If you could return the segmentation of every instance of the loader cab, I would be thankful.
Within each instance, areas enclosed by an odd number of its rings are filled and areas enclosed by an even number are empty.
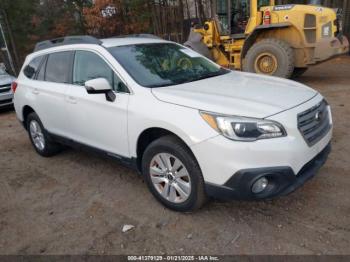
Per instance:
[[[221,28],[222,34],[229,35],[233,38],[245,38],[246,34],[250,33],[250,28],[255,28],[258,22],[258,13],[261,7],[267,6],[271,6],[275,5],[275,0],[216,0],[216,12]]]

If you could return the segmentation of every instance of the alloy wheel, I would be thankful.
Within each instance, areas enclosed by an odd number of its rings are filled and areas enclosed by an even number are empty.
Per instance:
[[[182,203],[186,201],[189,197],[191,193],[191,180],[188,171],[183,163],[178,158],[171,154],[167,153],[159,153],[153,157],[150,166],[150,177],[153,185],[159,194],[165,199],[173,203]]]
[[[30,133],[32,140],[35,146],[38,150],[43,151],[45,147],[45,140],[44,135],[39,123],[35,120],[32,120],[29,125]]]

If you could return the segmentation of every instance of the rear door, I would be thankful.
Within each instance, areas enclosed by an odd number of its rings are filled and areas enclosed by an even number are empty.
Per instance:
[[[70,137],[79,142],[111,153],[114,155],[129,157],[127,130],[127,110],[129,98],[129,90],[121,79],[117,72],[113,70],[110,64],[99,54],[92,51],[81,50],[75,52],[72,81],[73,85],[69,87],[66,100],[67,104],[70,130]],[[116,95],[116,99],[113,103],[106,100],[105,94],[88,94],[85,88],[84,83],[89,80],[103,77],[107,79]]]
[[[33,95],[37,97],[35,104],[37,113],[42,121],[45,128],[51,133],[63,136],[67,136],[67,110],[65,102],[65,96],[71,79],[72,65],[74,52],[70,51],[63,51],[49,54],[45,57],[40,69],[36,75],[36,79],[31,91]]]

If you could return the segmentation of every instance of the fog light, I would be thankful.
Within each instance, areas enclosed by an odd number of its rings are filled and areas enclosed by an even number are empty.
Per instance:
[[[260,178],[254,183],[252,187],[252,191],[254,194],[258,194],[264,191],[266,188],[268,184],[268,179],[266,177],[262,177]]]

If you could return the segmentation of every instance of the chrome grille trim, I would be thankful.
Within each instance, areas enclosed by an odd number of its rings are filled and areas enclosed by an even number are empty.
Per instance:
[[[310,147],[314,145],[322,139],[328,132],[331,128],[330,118],[329,113],[327,101],[323,100],[322,102],[311,108],[299,114],[298,115],[298,128],[306,142]]]
[[[2,93],[9,92],[11,89],[11,85],[0,85],[0,93]]]

